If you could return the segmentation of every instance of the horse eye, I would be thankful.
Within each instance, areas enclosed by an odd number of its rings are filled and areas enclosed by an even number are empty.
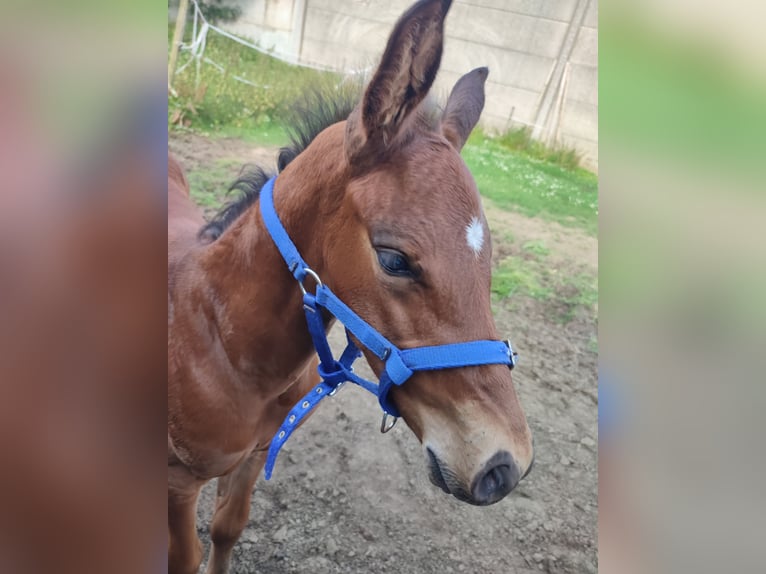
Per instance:
[[[398,251],[387,249],[379,249],[377,252],[378,260],[381,266],[388,274],[398,276],[408,276],[412,274],[410,266],[406,256]]]

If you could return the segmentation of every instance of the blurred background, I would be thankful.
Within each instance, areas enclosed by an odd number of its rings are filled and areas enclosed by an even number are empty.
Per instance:
[[[603,0],[600,6],[600,311],[600,529],[600,568],[605,572],[678,572],[763,571],[765,563],[762,543],[766,525],[761,487],[764,470],[763,413],[766,402],[763,368],[766,255],[763,224],[766,214],[766,39],[761,30],[766,4],[752,1],[716,2],[626,2]]]
[[[165,294],[166,272],[165,241],[166,55],[165,6],[141,2],[5,2],[0,5],[0,468],[0,571],[10,573],[158,572],[164,570],[166,547],[164,429],[166,414]]]

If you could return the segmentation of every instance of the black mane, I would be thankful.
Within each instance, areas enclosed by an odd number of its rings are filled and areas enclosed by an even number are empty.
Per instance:
[[[287,131],[290,138],[290,144],[279,149],[277,173],[282,172],[290,162],[303,152],[318,135],[329,126],[347,118],[361,97],[361,85],[344,85],[330,89],[315,88],[310,90],[290,108],[287,114]],[[228,191],[236,194],[200,231],[200,237],[210,240],[216,240],[241,215],[258,200],[261,188],[274,175],[273,171],[259,166],[251,165],[244,167],[239,177],[233,182]]]

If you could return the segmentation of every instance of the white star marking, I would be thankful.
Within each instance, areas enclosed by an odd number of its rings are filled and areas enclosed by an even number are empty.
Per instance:
[[[481,252],[484,242],[485,231],[482,223],[477,217],[473,217],[470,223],[465,227],[467,245],[473,250],[474,254],[478,257]]]

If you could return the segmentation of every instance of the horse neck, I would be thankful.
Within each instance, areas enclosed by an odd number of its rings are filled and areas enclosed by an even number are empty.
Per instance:
[[[208,286],[211,316],[229,365],[240,378],[274,386],[260,389],[270,394],[283,392],[286,384],[295,379],[313,354],[313,346],[306,327],[301,291],[265,227],[261,215],[260,202],[256,202],[216,241],[204,249],[200,262]],[[326,219],[320,215],[331,209],[328,204],[341,194],[339,172],[308,170],[310,159],[299,156],[277,179],[274,190],[275,207],[289,235],[308,264],[321,275],[324,268],[322,241]]]

